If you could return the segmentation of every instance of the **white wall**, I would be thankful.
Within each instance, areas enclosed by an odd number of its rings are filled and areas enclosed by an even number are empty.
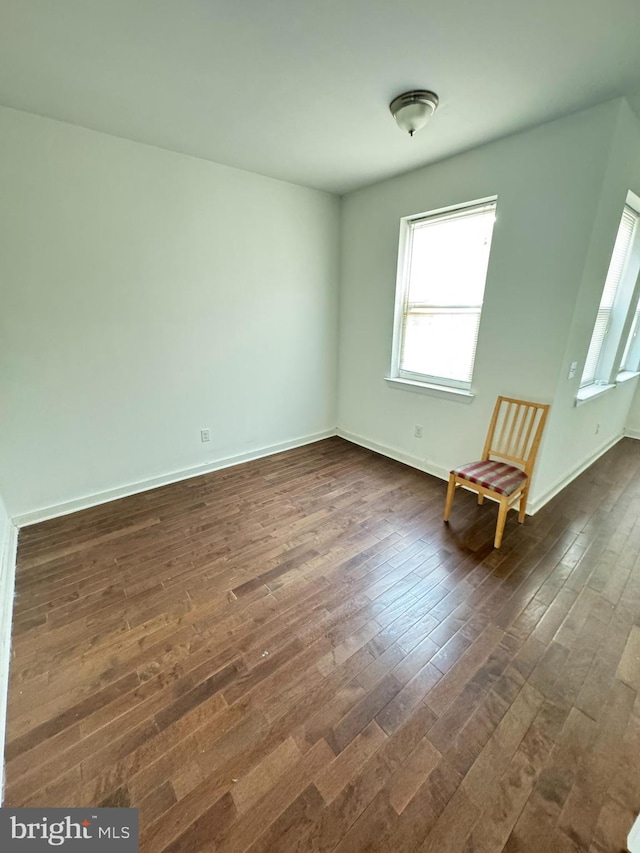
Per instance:
[[[584,266],[575,304],[575,310],[550,416],[546,439],[538,473],[541,480],[548,485],[546,497],[551,495],[578,471],[623,436],[638,379],[632,379],[577,408],[574,403],[615,240],[628,190],[640,193],[640,123],[625,100],[617,101],[617,113],[613,127],[614,133],[588,249],[583,259]],[[573,380],[567,380],[571,361],[578,361],[579,368]]]
[[[625,425],[625,433],[630,436],[635,438],[640,439],[640,391],[636,387],[635,392],[627,417]]]
[[[184,470],[318,436],[335,427],[339,201],[334,196],[12,110],[0,108],[0,361],[6,368],[0,371],[0,486],[12,518],[51,507]],[[200,428],[212,428],[211,444],[200,443]]]
[[[635,393],[628,413],[625,425],[625,433],[630,436],[640,440],[640,385],[633,383],[637,386],[633,389]],[[640,96],[635,98],[634,105],[636,114],[640,116]]]
[[[344,434],[374,447],[389,449],[398,457],[443,476],[452,465],[478,457],[496,396],[501,393],[561,405],[573,411],[573,399],[555,400],[577,299],[587,275],[585,257],[602,289],[611,247],[591,234],[597,216],[614,236],[620,213],[617,184],[604,210],[599,204],[608,175],[609,155],[625,105],[620,99],[513,136],[434,165],[353,193],[343,199],[343,231],[338,422]],[[473,384],[475,398],[470,405],[389,386],[383,378],[389,375],[399,226],[401,217],[496,194],[499,198]],[[540,468],[531,491],[534,505],[574,463],[574,459],[561,471]],[[423,424],[423,439],[413,438],[414,424]],[[581,345],[586,357],[590,327]],[[428,144],[428,132],[415,142]],[[591,327],[597,306],[597,299],[591,315]]]

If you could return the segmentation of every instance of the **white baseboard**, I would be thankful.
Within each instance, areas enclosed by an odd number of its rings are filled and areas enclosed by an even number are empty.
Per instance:
[[[407,453],[399,449],[380,444],[372,440],[345,430],[338,428],[337,435],[346,440],[370,450],[435,476],[443,480],[448,481],[449,477],[449,469],[435,464],[416,456]]]
[[[588,456],[583,462],[576,466],[564,475],[551,487],[534,501],[529,503],[527,512],[532,515],[536,513],[559,493],[563,489],[568,485],[623,438],[625,434],[620,434],[608,440],[593,453]]]
[[[351,442],[430,474],[448,482],[449,474],[449,469],[429,462],[397,449],[380,444],[374,441],[338,428],[337,435]],[[527,515],[533,516],[565,487],[625,436],[619,435],[608,441],[581,463],[561,477],[550,489],[533,501],[529,501],[527,505]]]
[[[627,437],[640,440],[640,430],[625,427],[624,432],[624,436]]]
[[[223,458],[199,466],[172,472],[156,477],[96,493],[66,502],[12,517],[12,521],[19,528],[62,516],[136,494],[215,471],[303,446],[336,435],[336,429],[328,429],[317,433]]]
[[[0,805],[3,801],[4,783],[4,749],[6,726],[6,717],[9,676],[11,638],[17,545],[17,530],[11,522],[7,522],[4,530],[0,530],[0,744],[2,751],[0,758]]]

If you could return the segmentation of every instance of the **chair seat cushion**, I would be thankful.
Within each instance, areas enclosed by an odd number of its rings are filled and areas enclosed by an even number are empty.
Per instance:
[[[519,468],[502,462],[491,460],[485,460],[465,464],[450,471],[457,477],[479,485],[503,495],[508,496],[512,494],[522,486],[527,479],[527,475]]]

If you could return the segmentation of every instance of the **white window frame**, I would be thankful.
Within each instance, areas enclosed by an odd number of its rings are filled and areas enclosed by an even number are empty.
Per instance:
[[[471,387],[472,381],[466,382],[444,377],[411,372],[400,368],[403,330],[408,306],[409,272],[410,274],[412,227],[416,224],[429,219],[452,217],[470,212],[474,209],[497,205],[497,196],[492,196],[456,205],[402,218],[400,228],[392,352],[391,374],[386,378],[388,382],[447,397],[454,396],[472,399]],[[480,327],[484,297],[483,292],[483,302],[478,306],[423,306],[432,312],[453,313],[478,313]],[[477,338],[470,372],[473,373],[477,344]]]
[[[629,256],[627,273],[628,279],[628,286],[631,291],[631,297],[625,325],[623,329],[622,340],[624,345],[619,348],[623,351],[617,353],[619,359],[617,379],[628,378],[630,374],[638,374],[640,362],[640,219],[635,228],[636,229]],[[635,197],[637,202],[637,212],[640,218],[640,198]]]
[[[638,217],[636,222],[622,270],[602,343],[593,381],[587,382],[582,381],[576,397],[577,406],[615,387],[617,383],[636,376],[640,362],[640,285],[638,275],[640,271],[640,198],[629,190],[624,207],[630,209]],[[588,343],[590,349],[594,331]],[[616,240],[619,230],[619,225],[616,234]]]

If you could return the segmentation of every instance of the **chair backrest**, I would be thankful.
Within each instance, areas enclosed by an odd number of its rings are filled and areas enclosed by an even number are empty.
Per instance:
[[[530,476],[534,465],[548,411],[549,405],[498,396],[484,447],[483,459],[498,458],[523,469]]]

